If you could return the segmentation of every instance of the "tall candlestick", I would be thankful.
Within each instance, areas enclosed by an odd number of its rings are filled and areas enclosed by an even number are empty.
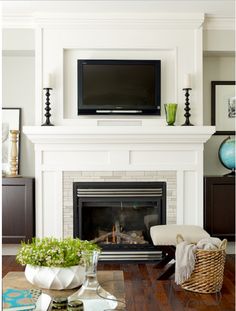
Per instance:
[[[181,125],[184,126],[193,126],[190,121],[190,117],[191,115],[189,111],[191,110],[189,106],[190,106],[189,99],[190,93],[189,93],[191,89],[192,88],[183,88],[183,89],[185,92],[185,109],[184,107],[185,112],[184,117],[185,115],[185,123]]]
[[[45,106],[46,104],[45,111],[46,111],[45,115],[46,119],[45,123],[40,126],[53,126],[53,125],[50,120],[51,115],[50,110],[51,112],[50,103],[50,90],[52,90],[52,88],[44,88],[45,91],[46,89],[46,94],[45,92],[46,97],[46,101]]]

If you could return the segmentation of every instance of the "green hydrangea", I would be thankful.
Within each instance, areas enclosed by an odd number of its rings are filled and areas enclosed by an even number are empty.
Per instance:
[[[31,243],[21,242],[22,248],[17,252],[16,260],[19,264],[24,265],[28,264],[33,265],[51,267],[67,267],[82,264],[83,260],[82,252],[86,252],[100,249],[97,245],[85,240],[81,240],[77,238],[66,238],[61,240],[52,237],[48,237],[40,239],[38,238],[34,238]]]

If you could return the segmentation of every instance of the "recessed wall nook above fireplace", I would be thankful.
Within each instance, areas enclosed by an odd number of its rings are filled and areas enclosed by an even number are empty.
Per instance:
[[[77,60],[120,60],[161,61],[161,111],[163,112],[164,103],[175,102],[179,104],[179,109],[184,108],[183,87],[184,73],[191,73],[192,81],[191,103],[192,123],[196,125],[203,125],[202,78],[202,41],[204,14],[200,13],[161,13],[157,10],[153,12],[147,5],[143,13],[128,12],[124,14],[117,12],[111,14],[106,11],[94,14],[92,20],[88,15],[81,13],[54,15],[37,14],[33,19],[36,30],[36,87],[35,120],[37,125],[41,125],[44,118],[44,103],[42,99],[42,87],[48,72],[53,74],[53,91],[51,95],[52,123],[58,125],[76,125],[83,124],[90,127],[91,121],[86,118],[79,118],[77,112],[78,91],[77,70]],[[184,113],[178,113],[176,124],[182,124],[184,120]],[[156,124],[163,125],[164,114],[159,118],[155,118]]]

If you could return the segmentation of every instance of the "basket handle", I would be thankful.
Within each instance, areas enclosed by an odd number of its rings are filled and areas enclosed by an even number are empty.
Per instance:
[[[227,240],[225,239],[220,243],[219,248],[219,249],[224,250],[226,249],[227,244]]]
[[[182,235],[181,234],[177,234],[176,236],[176,240],[177,244],[178,244],[184,241],[184,239]]]

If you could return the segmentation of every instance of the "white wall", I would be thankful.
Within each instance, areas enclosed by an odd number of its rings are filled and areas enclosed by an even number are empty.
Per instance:
[[[218,51],[224,52],[229,51],[234,52],[235,48],[235,31],[233,30],[222,30],[216,29],[218,30],[214,30],[210,29],[212,30],[204,30],[203,35],[203,48],[206,53],[206,51],[215,52],[220,52]]]
[[[31,29],[16,29],[12,28],[14,29],[4,29],[2,33],[3,49],[5,51],[33,51],[34,49],[34,31]]]
[[[203,62],[203,78],[204,88],[203,86],[204,94],[204,125],[211,125],[211,81],[231,81],[235,80],[235,57],[231,56],[224,57],[223,54],[217,56],[213,56],[209,55],[204,57]],[[204,151],[204,175],[221,175],[229,173],[229,170],[225,169],[218,159],[218,151],[219,147],[222,142],[228,136],[219,135],[215,135],[205,144]]]
[[[32,49],[34,46],[34,30],[27,30],[7,29],[3,31],[3,46],[2,69],[2,107],[21,107],[21,126],[28,125],[35,125],[35,87],[34,83],[35,79],[35,61],[34,52]],[[34,176],[34,149],[32,144],[22,132],[21,137],[20,174],[24,176]]]
[[[2,69],[3,97],[3,107],[20,107],[22,115],[21,116],[21,123],[22,127],[26,125],[34,125],[34,61],[34,57],[24,56],[17,56],[17,53],[16,56],[3,56],[2,61]],[[21,137],[20,174],[24,176],[34,176],[34,149],[32,144],[26,137],[22,132]]]
[[[2,94],[2,107],[17,107],[21,108],[21,128],[25,125],[35,125],[35,68],[34,45],[34,30],[30,29],[16,29],[3,29],[2,34]],[[20,144],[21,142],[20,159],[20,174],[24,176],[34,176],[34,149],[32,144],[23,133],[21,133]]]

